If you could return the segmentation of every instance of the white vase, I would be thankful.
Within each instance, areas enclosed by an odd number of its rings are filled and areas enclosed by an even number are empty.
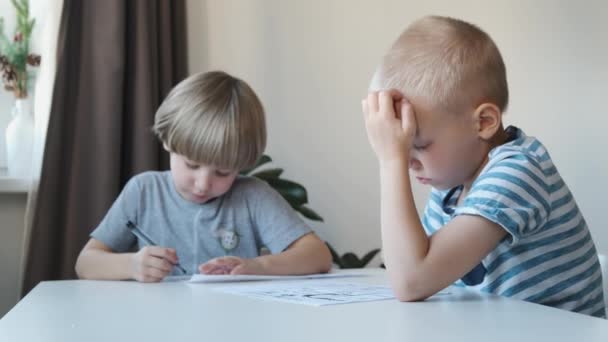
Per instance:
[[[0,169],[7,169],[7,160],[6,155],[7,151],[6,146],[6,139],[4,135],[0,140]],[[0,128],[4,133],[6,130],[6,128],[11,119],[11,114],[10,110],[5,111],[0,109]],[[0,102],[2,101],[0,98]],[[2,107],[1,105],[0,103],[0,107]]]
[[[17,99],[13,108],[12,115],[12,119],[6,129],[6,150],[8,174],[12,177],[19,178],[29,178],[31,174],[34,133],[34,120],[29,97],[22,99]]]

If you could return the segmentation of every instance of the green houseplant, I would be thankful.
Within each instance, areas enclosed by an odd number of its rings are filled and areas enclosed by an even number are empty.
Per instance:
[[[258,161],[254,167],[250,169],[241,171],[241,174],[252,176],[265,181],[280,194],[292,207],[295,210],[308,219],[315,221],[323,221],[322,217],[305,205],[308,202],[307,191],[301,184],[295,182],[281,177],[284,170],[280,168],[269,168],[260,170],[260,167],[273,161],[268,155],[263,155]]]
[[[306,188],[298,183],[281,177],[284,171],[282,168],[261,168],[265,165],[272,162],[272,158],[267,155],[263,155],[251,169],[243,170],[240,174],[256,177],[267,182],[273,188],[291,205],[294,210],[298,212],[303,216],[313,221],[323,221],[323,218],[313,210],[306,206],[308,202],[308,197]],[[326,242],[327,245],[332,255],[333,263],[340,268],[361,268],[366,266],[380,250],[375,249],[367,253],[361,258],[350,251],[340,256],[332,246]]]
[[[29,48],[30,39],[33,28],[35,24],[35,19],[29,19],[29,5],[28,0],[10,0],[16,11],[16,17],[17,21],[15,31],[12,39],[6,36],[4,29],[4,18],[0,18],[0,69],[5,90],[12,92],[17,99],[27,98],[28,93],[28,85],[32,76],[28,71],[28,66],[34,67],[39,66],[41,57],[39,55],[30,53]]]

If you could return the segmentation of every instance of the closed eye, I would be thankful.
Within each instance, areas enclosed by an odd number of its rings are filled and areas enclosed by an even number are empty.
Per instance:
[[[431,144],[432,143],[426,143],[428,144],[418,145],[414,145],[413,147],[415,150],[422,151],[428,148]]]
[[[232,171],[220,170],[216,170],[215,173],[218,177],[227,177],[231,175],[232,173]]]
[[[189,169],[194,170],[198,169],[199,165],[187,162],[185,162],[186,167]]]

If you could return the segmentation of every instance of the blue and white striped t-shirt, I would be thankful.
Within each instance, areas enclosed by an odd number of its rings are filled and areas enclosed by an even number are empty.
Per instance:
[[[473,184],[461,205],[456,205],[462,186],[445,191],[432,190],[423,218],[423,226],[430,236],[457,215],[479,215],[502,226],[508,234],[491,253],[487,255],[477,267],[455,284],[474,288],[481,291],[515,298],[598,317],[605,317],[605,307],[602,289],[602,276],[595,246],[585,221],[570,191],[559,174],[546,149],[536,138],[527,136],[518,128],[510,127],[506,130],[514,139],[492,150],[489,154],[489,161]]]

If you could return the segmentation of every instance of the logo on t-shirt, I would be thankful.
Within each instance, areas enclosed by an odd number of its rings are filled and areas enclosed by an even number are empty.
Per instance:
[[[220,228],[215,231],[215,235],[218,239],[222,248],[226,251],[230,251],[235,249],[238,245],[240,241],[240,237],[238,233],[233,229],[224,228]]]

